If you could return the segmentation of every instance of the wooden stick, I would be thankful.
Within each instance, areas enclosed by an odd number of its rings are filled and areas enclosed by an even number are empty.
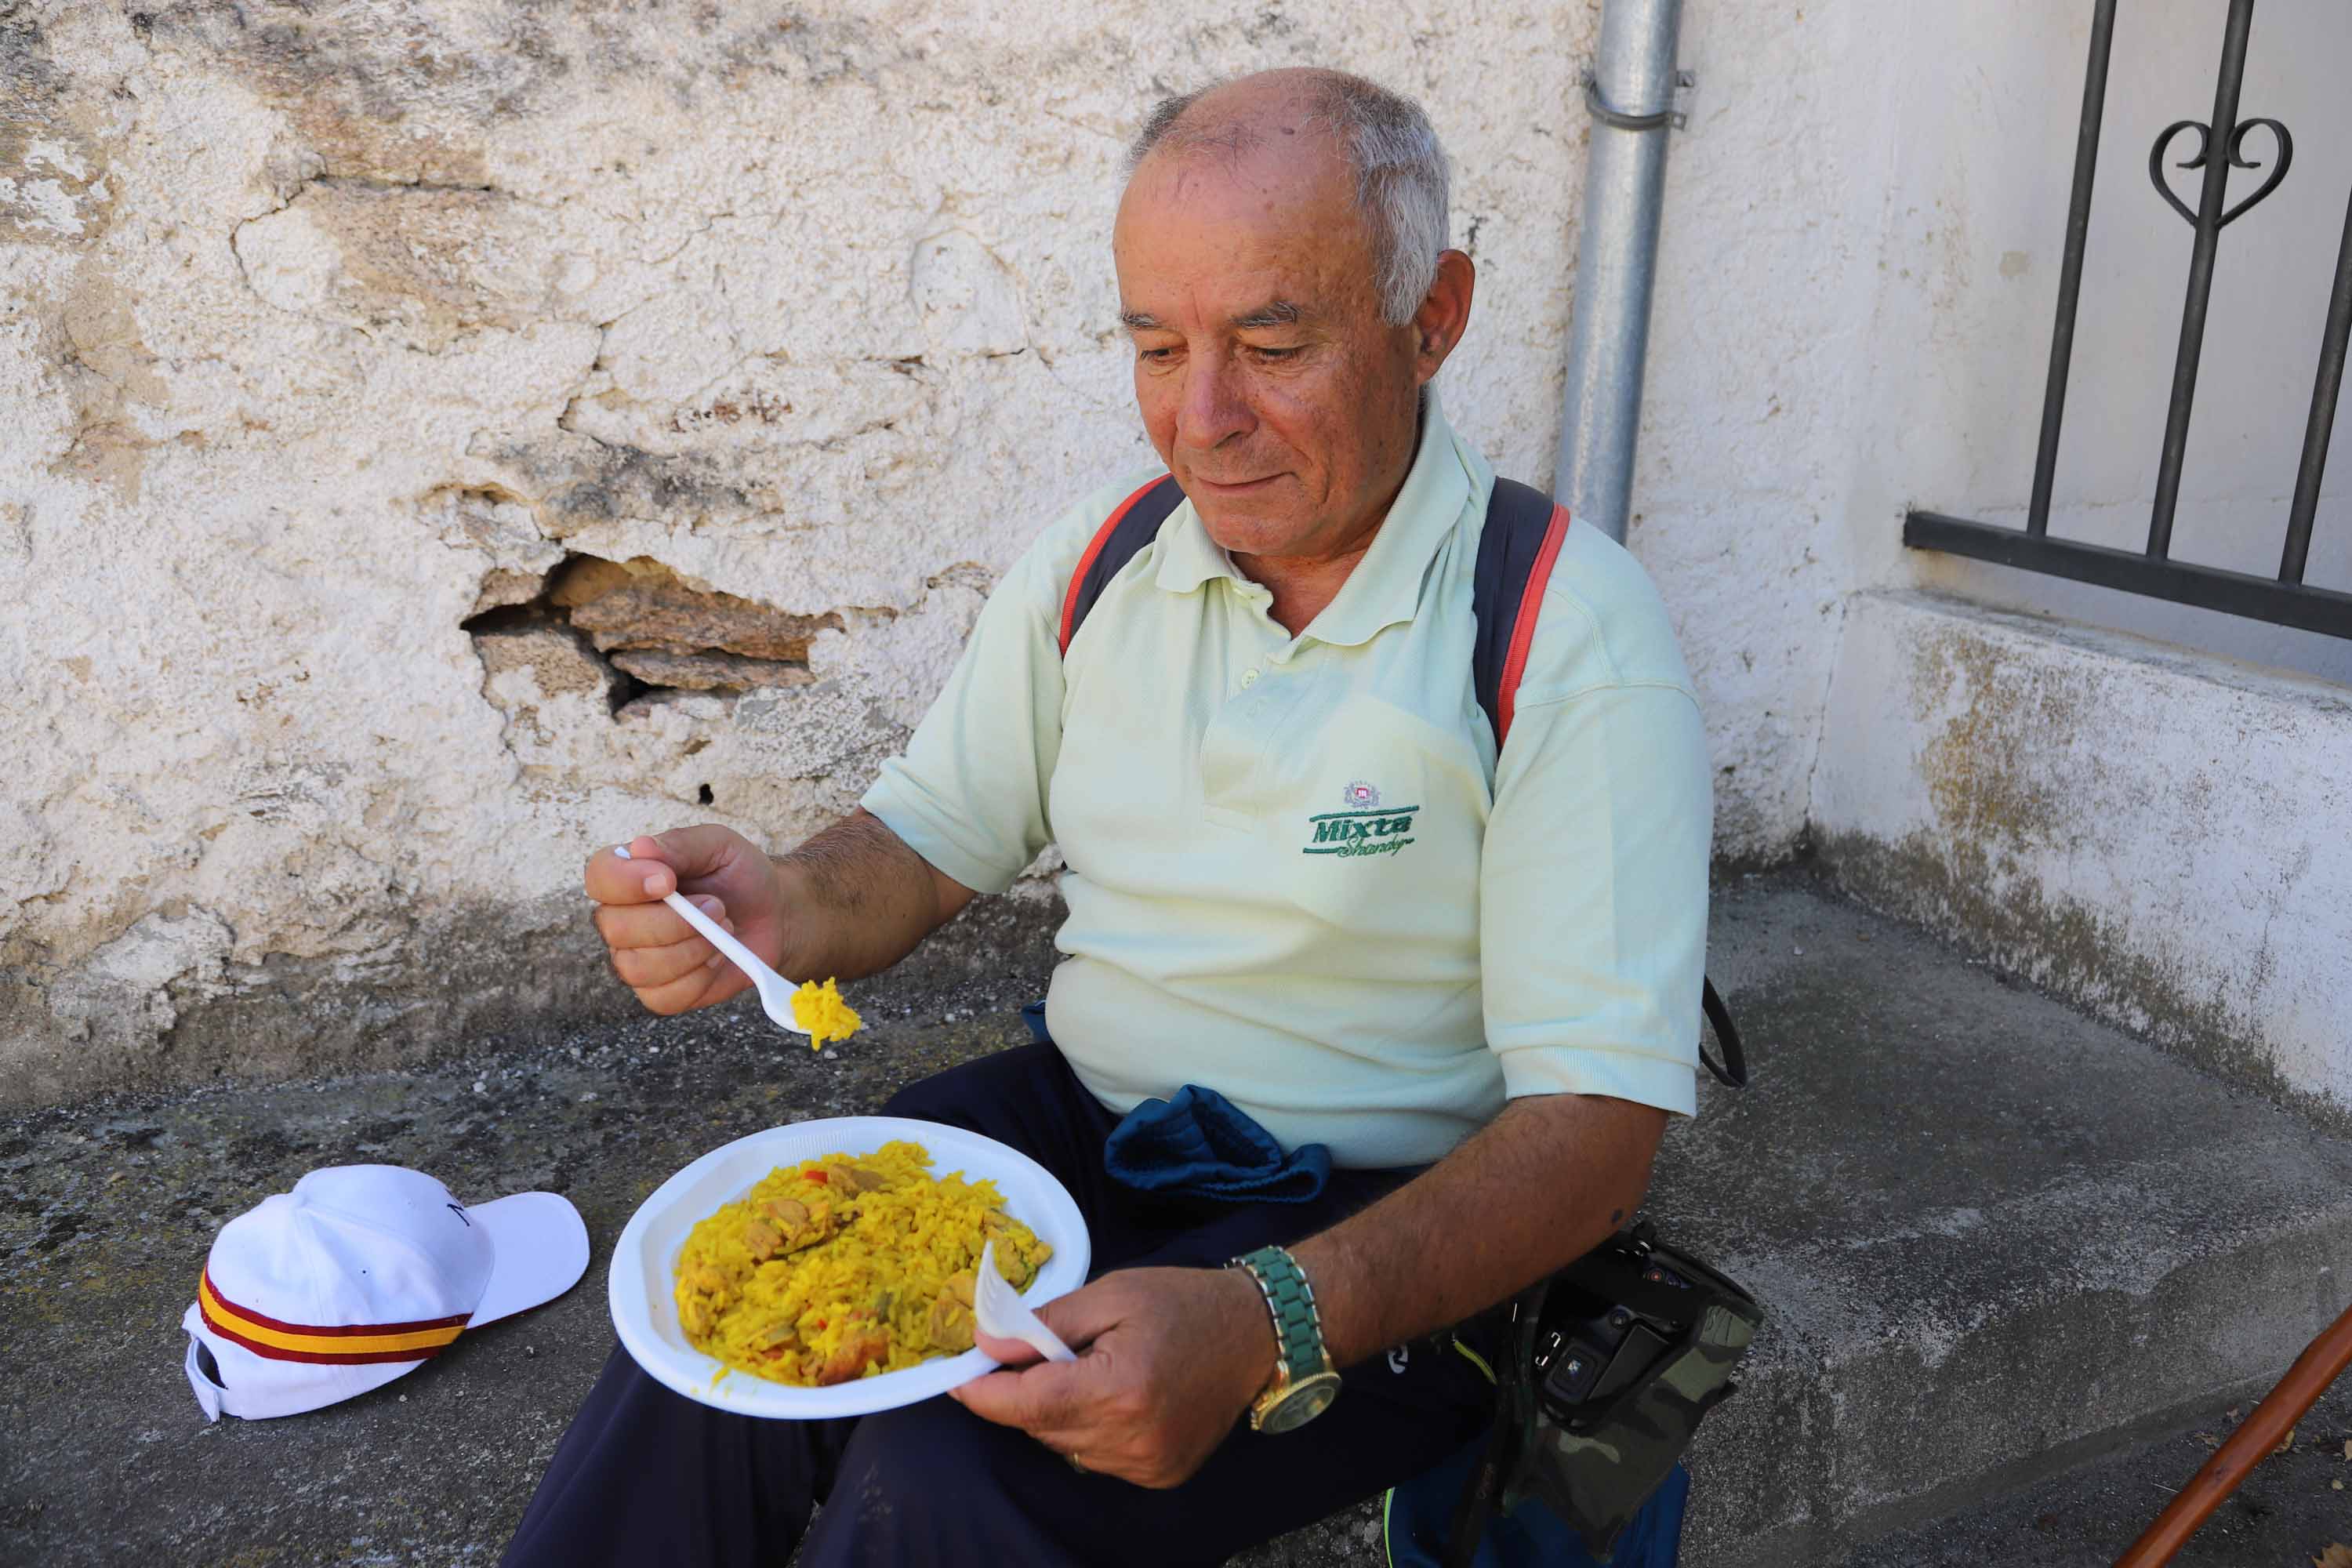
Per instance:
[[[2161,1568],[2264,1458],[2269,1457],[2352,1360],[2352,1307],[2306,1347],[2286,1373],[2148,1528],[2116,1561],[2114,1568]]]

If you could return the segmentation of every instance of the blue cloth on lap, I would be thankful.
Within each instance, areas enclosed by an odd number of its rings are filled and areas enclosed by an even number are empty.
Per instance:
[[[1309,1202],[1321,1194],[1332,1167],[1327,1145],[1307,1144],[1287,1154],[1268,1131],[1212,1089],[1187,1084],[1171,1100],[1146,1100],[1112,1131],[1105,1147],[1105,1168],[1115,1180],[1138,1190],[1172,1196],[1286,1203]]]
[[[1332,1169],[1327,1145],[1308,1144],[1287,1155],[1268,1131],[1212,1089],[1186,1084],[1171,1100],[1146,1100],[1114,1128],[1106,1143],[1105,1166],[1113,1179],[1138,1190],[1174,1197],[1302,1203],[1319,1197]],[[1024,1005],[1023,1017],[1038,1044],[1051,1044],[1043,1001]]]

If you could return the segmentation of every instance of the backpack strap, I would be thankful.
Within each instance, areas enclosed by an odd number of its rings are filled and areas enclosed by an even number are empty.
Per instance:
[[[1473,680],[1477,698],[1491,724],[1499,752],[1511,725],[1516,689],[1525,667],[1548,580],[1570,522],[1569,512],[1534,488],[1498,477],[1495,482],[1481,532],[1474,575],[1473,602],[1476,626],[1473,652]]]
[[[1138,489],[1116,508],[1097,532],[1074,572],[1066,594],[1059,630],[1059,647],[1066,658],[1076,631],[1112,578],[1150,541],[1185,497],[1171,474],[1159,477]]]
[[[1473,602],[1475,619],[1473,656],[1474,688],[1493,729],[1498,753],[1507,738],[1515,708],[1515,692],[1525,669],[1549,579],[1570,522],[1569,511],[1532,487],[1497,477],[1490,497],[1474,574]],[[1734,1088],[1745,1087],[1748,1077],[1741,1040],[1731,1013],[1710,981],[1702,976],[1702,1008],[1723,1049],[1721,1064],[1701,1049],[1701,1060],[1717,1080]]]

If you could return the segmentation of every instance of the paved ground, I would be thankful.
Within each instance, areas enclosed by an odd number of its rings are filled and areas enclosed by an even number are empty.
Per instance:
[[[718,1143],[780,1121],[870,1110],[908,1079],[1024,1037],[1015,1014],[1052,963],[1039,923],[999,921],[902,980],[858,989],[872,1030],[820,1058],[740,1008],[500,1046],[412,1071],[89,1101],[0,1123],[0,1563],[94,1564],[489,1563],[606,1350],[603,1261],[635,1205],[672,1171]],[[2273,1343],[2323,1307],[2352,1215],[2352,1145],[2205,1079],[1786,874],[1737,883],[1717,897],[1715,967],[1757,1044],[1759,1087],[1739,1100],[1710,1089],[1702,1117],[1669,1142],[1654,1206],[1767,1296],[1777,1316],[1743,1392],[1703,1437],[1689,1563],[1836,1563],[1857,1540],[2045,1475],[2104,1415],[2211,1424],[2206,1394],[2286,1359]],[[314,1165],[385,1160],[432,1171],[467,1198],[538,1186],[567,1194],[585,1215],[596,1259],[581,1288],[537,1313],[486,1331],[378,1394],[286,1422],[204,1424],[181,1376],[179,1321],[216,1226]],[[2101,1563],[2144,1521],[2134,1482],[2123,1478],[2108,1513],[2095,1487],[2019,1516],[1975,1515],[1860,1563]],[[1265,1548],[1250,1568],[1375,1564],[1382,1560],[1368,1508]],[[2301,1564],[2315,1520],[2256,1501],[2221,1563]]]
[[[1889,1538],[1848,1558],[1845,1568],[1972,1568],[1997,1563],[2004,1568],[2090,1568],[2111,1562],[2147,1527],[2254,1401],[2202,1409],[2183,1432],[2132,1447],[1991,1505]],[[2292,1450],[2264,1461],[2173,1561],[2176,1568],[2305,1568],[2332,1543],[2352,1544],[2352,1376],[2347,1376],[2298,1425]]]

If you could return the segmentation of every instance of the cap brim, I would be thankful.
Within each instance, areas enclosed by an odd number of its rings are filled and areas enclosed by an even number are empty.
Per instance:
[[[466,1207],[466,1215],[486,1231],[495,1251],[492,1270],[479,1305],[467,1321],[469,1330],[544,1304],[568,1291],[584,1273],[591,1254],[585,1224],[570,1201],[554,1193],[527,1192]]]

